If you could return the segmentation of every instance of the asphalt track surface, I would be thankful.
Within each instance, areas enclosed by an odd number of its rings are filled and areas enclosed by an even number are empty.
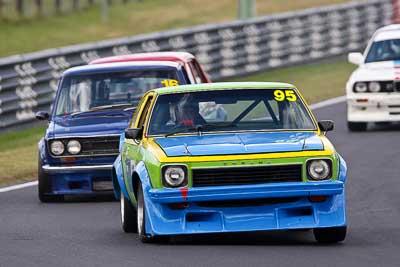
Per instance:
[[[329,137],[346,160],[349,167],[347,186],[347,212],[349,229],[347,238],[344,243],[335,245],[320,245],[315,242],[311,231],[305,232],[271,232],[179,237],[166,244],[143,244],[137,239],[137,235],[123,233],[120,226],[119,203],[107,200],[77,199],[65,203],[41,204],[37,198],[36,187],[32,187],[0,194],[0,266],[145,266],[149,267],[164,266],[300,266],[400,266],[400,145],[399,138],[400,126],[376,127],[365,133],[347,133],[345,122],[345,103],[319,109],[315,113],[319,119],[333,119],[336,123],[334,131],[329,133]]]

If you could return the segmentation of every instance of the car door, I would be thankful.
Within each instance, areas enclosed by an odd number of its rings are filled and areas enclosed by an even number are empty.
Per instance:
[[[132,179],[132,174],[135,169],[136,164],[141,161],[142,154],[140,149],[143,149],[142,137],[134,140],[130,139],[125,139],[125,142],[122,153],[122,161],[124,176],[124,180],[128,190],[127,190],[131,198],[134,199],[133,190]],[[145,126],[147,122],[152,105],[154,97],[154,93],[152,92],[147,94],[143,97],[142,102],[138,108],[139,109],[136,118],[130,122],[129,127],[132,128],[141,128]]]

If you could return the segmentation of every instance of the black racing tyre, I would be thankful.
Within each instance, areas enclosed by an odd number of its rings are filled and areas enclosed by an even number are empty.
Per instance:
[[[317,242],[322,243],[336,243],[340,242],[344,240],[346,236],[347,229],[346,225],[341,227],[337,227],[321,228],[316,228],[313,230],[314,236]]]
[[[137,222],[136,218],[137,214],[136,210],[130,202],[130,201],[125,198],[121,190],[120,197],[120,205],[121,219],[122,229],[127,233],[136,233],[137,231]]]
[[[47,194],[51,191],[51,183],[50,179],[43,169],[42,166],[43,165],[39,154],[38,159],[38,194],[39,200],[43,203],[55,202],[59,202],[64,200],[64,196],[62,195],[51,195]]]
[[[368,130],[367,129],[367,123],[363,122],[347,122],[348,127],[349,131],[359,132],[364,131]]]
[[[139,238],[140,239],[142,243],[156,243],[169,241],[167,236],[154,236],[146,234],[146,215],[144,198],[142,186],[140,182],[139,182],[137,190],[137,230]]]

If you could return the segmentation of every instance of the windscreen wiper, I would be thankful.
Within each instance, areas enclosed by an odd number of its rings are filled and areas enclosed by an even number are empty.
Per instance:
[[[101,110],[110,109],[119,108],[127,106],[129,107],[133,107],[132,104],[124,103],[125,104],[120,104],[106,105],[98,106],[94,107],[91,109],[84,111],[80,111],[69,114],[72,116],[78,115],[84,113],[92,112]]]
[[[233,123],[220,123],[218,124],[201,124],[194,127],[193,127],[178,129],[169,133],[165,134],[164,137],[166,137],[181,133],[185,133],[193,131],[197,131],[199,136],[201,136],[203,131],[212,130],[222,128],[230,127],[236,125]]]

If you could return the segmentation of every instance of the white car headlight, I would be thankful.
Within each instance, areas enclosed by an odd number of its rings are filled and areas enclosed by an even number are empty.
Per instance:
[[[162,175],[163,185],[166,187],[179,187],[186,186],[187,184],[187,170],[186,166],[182,165],[167,165],[162,168]]]
[[[57,156],[59,156],[63,154],[65,149],[64,144],[60,141],[52,141],[50,147],[51,153]]]
[[[357,92],[366,92],[368,88],[367,87],[367,83],[363,82],[357,82],[354,86],[354,90]]]
[[[381,89],[380,83],[378,82],[370,82],[368,88],[369,86],[369,91],[372,92],[379,92]]]
[[[308,178],[311,180],[315,180],[317,181],[330,179],[332,175],[332,162],[331,160],[323,159],[312,159],[307,162],[307,168]]]
[[[67,145],[67,150],[70,154],[74,155],[78,154],[81,150],[81,145],[79,141],[75,140],[70,140]]]

